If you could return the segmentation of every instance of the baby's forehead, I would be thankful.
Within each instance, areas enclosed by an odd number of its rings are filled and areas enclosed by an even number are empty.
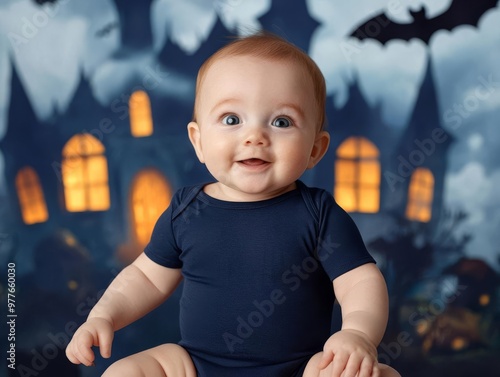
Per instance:
[[[211,61],[209,65],[208,65],[201,74],[199,85],[206,79],[215,75],[218,76],[227,76],[235,68],[239,67],[244,58],[243,56],[237,55],[232,55],[228,56],[219,57]],[[255,64],[259,64],[265,63],[262,61],[256,61]],[[250,63],[252,59],[248,59],[248,63]]]
[[[205,76],[212,71],[220,69],[221,67],[225,68],[236,67],[240,66],[243,61],[246,64],[262,65],[264,66],[270,64],[282,64],[301,71],[306,71],[306,68],[302,66],[297,62],[290,58],[276,58],[251,54],[233,54],[214,58],[205,69],[203,75]]]

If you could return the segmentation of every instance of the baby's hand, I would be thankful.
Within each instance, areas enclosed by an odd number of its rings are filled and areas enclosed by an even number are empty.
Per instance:
[[[100,350],[101,356],[105,358],[109,358],[111,354],[111,346],[114,335],[113,326],[109,321],[102,318],[90,318],[78,328],[66,349],[66,354],[68,358],[72,363],[77,364],[81,363],[87,366],[92,366],[95,359],[94,352],[91,350],[92,346],[99,346]]]
[[[377,351],[375,346],[365,334],[356,330],[346,329],[333,334],[325,343],[323,355],[322,359],[318,365],[319,369],[324,369],[332,362],[332,373],[330,377],[380,377],[377,360]]]

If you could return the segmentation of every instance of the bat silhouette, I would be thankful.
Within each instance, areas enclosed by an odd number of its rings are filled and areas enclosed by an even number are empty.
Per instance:
[[[451,30],[461,25],[468,25],[477,26],[482,15],[488,10],[497,6],[498,0],[479,0],[475,1],[467,0],[453,0],[448,9],[438,16],[428,19],[424,6],[418,12],[410,11],[413,18],[413,22],[408,24],[402,24],[392,21],[383,13],[379,14],[360,25],[349,36],[362,40],[369,38],[377,40],[383,44],[391,40],[396,39],[409,40],[415,38],[423,40],[427,45],[434,33],[440,30]]]
[[[46,3],[54,3],[58,0],[34,0],[35,2],[36,3],[40,5],[44,5]]]

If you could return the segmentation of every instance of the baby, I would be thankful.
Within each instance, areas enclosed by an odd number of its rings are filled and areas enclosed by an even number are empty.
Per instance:
[[[177,344],[165,344],[119,360],[107,369],[103,376],[289,377],[293,376],[350,377],[400,376],[394,369],[377,363],[377,347],[385,331],[388,313],[388,297],[384,280],[368,252],[354,223],[325,190],[307,187],[299,179],[305,170],[313,168],[326,153],[330,135],[324,130],[325,82],[320,70],[307,54],[281,38],[266,34],[258,34],[233,41],[210,57],[201,67],[198,75],[193,121],[187,125],[189,138],[199,159],[215,179],[212,183],[177,190],[169,207],[160,217],[144,253],[118,275],[92,310],[86,322],[77,330],[66,351],[71,362],[92,365],[95,357],[91,347],[99,346],[102,357],[109,358],[114,332],[140,318],[166,300],[184,279],[180,307],[181,341]],[[332,306],[336,298],[342,309],[342,329],[331,335]]]

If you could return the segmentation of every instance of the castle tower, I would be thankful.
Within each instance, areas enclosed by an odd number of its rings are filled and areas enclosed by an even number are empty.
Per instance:
[[[432,68],[432,62],[429,56],[426,71],[410,120],[399,141],[391,159],[390,171],[386,174],[385,178],[393,193],[391,197],[391,206],[393,211],[401,217],[408,217],[408,205],[413,201],[410,191],[414,190],[422,192],[429,189],[429,193],[424,195],[432,200],[428,203],[419,203],[424,206],[429,205],[430,218],[422,221],[434,224],[438,221],[443,202],[444,179],[447,168],[447,154],[454,137],[441,127],[439,107]],[[418,190],[417,184],[410,189],[411,182],[416,178],[415,173],[425,172],[427,176]]]
[[[18,194],[16,187],[16,176],[22,168],[29,167],[34,170],[40,181],[40,186],[45,195],[45,200],[50,214],[53,207],[57,205],[57,201],[52,199],[46,194],[54,188],[46,177],[53,175],[50,166],[53,158],[52,151],[47,146],[52,142],[54,135],[54,129],[50,126],[39,121],[34,111],[17,70],[13,64],[11,74],[11,93],[7,124],[7,131],[4,138],[0,143],[5,159],[5,172],[8,194],[16,220],[19,224],[23,224],[21,217]]]
[[[329,177],[326,189],[332,192],[335,182],[335,164],[337,157],[337,151],[340,145],[348,139],[352,137],[359,138],[363,138],[374,144],[379,151],[379,163],[383,167],[387,164],[388,156],[387,149],[392,148],[395,138],[395,132],[383,122],[379,105],[373,106],[368,104],[356,80],[349,87],[348,99],[345,105],[341,108],[335,108],[334,103],[334,97],[328,96],[326,103],[327,129],[330,134],[331,139],[329,148],[326,155],[316,168],[318,171],[316,185],[326,181],[325,177]]]
[[[49,146],[54,138],[55,130],[51,125],[42,122],[37,118],[20,76],[14,64],[12,64],[11,77],[11,91],[7,122],[7,131],[0,144],[5,160],[5,174],[9,216],[3,220],[5,226],[16,240],[14,254],[26,262],[19,271],[21,274],[31,269],[31,254],[34,247],[43,236],[49,232],[56,222],[54,217],[58,210],[57,181],[56,176],[51,167],[54,156],[53,151]]]

